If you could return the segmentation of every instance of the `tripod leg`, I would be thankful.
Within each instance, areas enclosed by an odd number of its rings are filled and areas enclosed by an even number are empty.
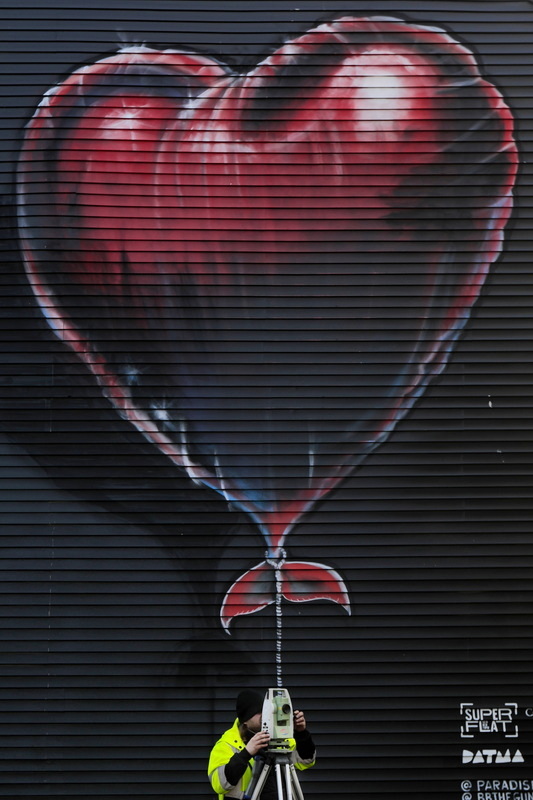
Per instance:
[[[284,795],[283,792],[282,782],[281,775],[281,766],[277,761],[275,765],[278,796],[278,800],[283,800]]]
[[[257,800],[260,798],[263,787],[270,772],[272,765],[268,763],[265,763],[261,772],[258,778],[250,800]]]
[[[304,796],[297,775],[295,766],[292,763],[289,768],[290,770],[290,774],[292,781],[292,786],[296,800],[304,800]]]
[[[287,763],[285,765],[285,780],[286,788],[287,800],[292,800],[292,791],[291,782],[292,774],[290,768],[291,764]]]

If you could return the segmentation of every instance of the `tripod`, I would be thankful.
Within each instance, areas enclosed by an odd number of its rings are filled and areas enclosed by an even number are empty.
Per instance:
[[[291,761],[290,752],[280,752],[272,751],[266,753],[262,767],[260,761],[257,764],[258,769],[252,780],[247,795],[251,800],[259,800],[267,779],[274,767],[276,779],[278,800],[304,800],[303,793],[296,772],[295,766]]]

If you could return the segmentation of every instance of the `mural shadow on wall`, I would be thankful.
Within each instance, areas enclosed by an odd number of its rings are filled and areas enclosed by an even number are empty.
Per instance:
[[[2,312],[3,366],[0,378],[2,430],[40,465],[55,485],[62,491],[152,533],[162,545],[178,574],[187,572],[189,589],[182,591],[182,618],[190,621],[183,627],[183,639],[171,647],[161,671],[166,680],[173,676],[179,685],[215,687],[220,683],[246,685],[261,675],[261,668],[244,643],[222,632],[218,614],[223,588],[231,578],[234,568],[223,569],[219,563],[238,530],[256,536],[245,516],[209,490],[194,485],[187,476],[169,465],[168,460],[118,417],[110,404],[105,400],[88,370],[53,336],[44,321],[27,282],[19,252],[15,208],[11,197],[2,200],[0,242],[0,280],[6,303]],[[201,524],[195,521],[204,509],[211,522]],[[53,500],[53,484],[49,491]],[[124,548],[127,554],[127,533]]]

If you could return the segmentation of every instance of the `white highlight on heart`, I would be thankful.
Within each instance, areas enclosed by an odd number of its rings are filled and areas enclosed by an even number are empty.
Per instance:
[[[396,56],[394,70],[382,64],[383,53],[379,52],[379,63],[373,63],[372,53],[369,53],[364,65],[359,68],[364,72],[357,84],[355,117],[367,135],[374,133],[377,138],[395,139],[399,137],[402,131],[402,126],[397,124],[411,117],[413,106],[413,89],[408,74],[413,71],[413,66],[407,59]],[[406,75],[397,74],[400,69]]]
[[[110,112],[106,115],[105,124],[101,126],[100,139],[117,140],[117,132],[121,132],[129,139],[133,142],[138,138],[141,130],[150,128],[146,121],[146,115],[145,110],[147,103],[135,107],[131,105],[123,105],[123,109],[117,109]]]

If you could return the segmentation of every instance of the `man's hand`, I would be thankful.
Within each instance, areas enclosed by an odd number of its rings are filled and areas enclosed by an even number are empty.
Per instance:
[[[257,754],[260,750],[267,746],[270,739],[268,732],[260,731],[254,735],[246,745],[246,750],[253,756]]]
[[[294,721],[294,727],[295,731],[300,732],[304,731],[306,728],[306,722],[305,717],[303,711],[295,710],[293,715]]]

